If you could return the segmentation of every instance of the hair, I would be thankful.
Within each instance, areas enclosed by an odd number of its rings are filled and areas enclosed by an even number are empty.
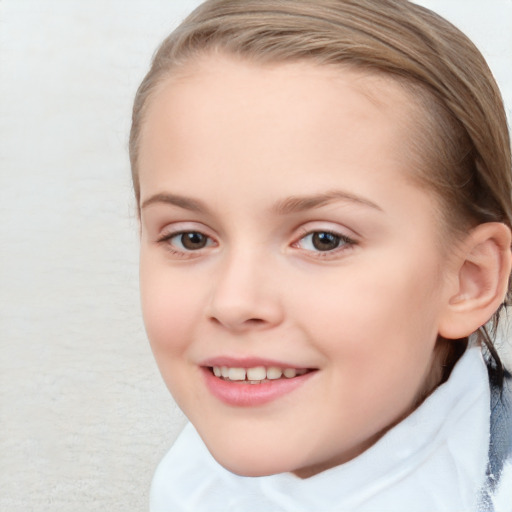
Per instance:
[[[135,97],[129,146],[133,183],[137,204],[140,211],[140,190],[138,176],[138,151],[146,111],[151,98],[160,85],[189,63],[213,52],[219,52],[263,65],[302,61],[320,65],[342,66],[393,79],[411,93],[419,109],[417,123],[422,131],[415,136],[407,152],[421,156],[415,178],[430,188],[439,198],[441,216],[451,235],[462,236],[478,224],[495,221],[512,226],[511,147],[505,111],[498,87],[482,55],[470,40],[449,22],[427,9],[406,0],[207,0],[183,21],[181,25],[164,40],[154,56],[151,67],[141,84]],[[488,364],[500,385],[503,379],[503,367],[493,343],[502,306],[488,323],[475,333],[476,339],[487,348]],[[450,360],[456,360],[465,347],[466,338],[460,343],[438,341],[448,370],[440,380],[445,380],[451,369]],[[512,295],[509,284],[505,305]]]

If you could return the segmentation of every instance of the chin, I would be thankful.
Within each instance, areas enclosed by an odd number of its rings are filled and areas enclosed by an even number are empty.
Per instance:
[[[267,465],[255,467],[253,466],[249,466],[246,464],[237,464],[233,465],[220,463],[222,466],[230,472],[239,476],[248,477],[260,477],[273,475],[286,472],[286,470],[279,469],[270,467]]]
[[[263,461],[255,461],[248,458],[243,460],[238,459],[236,460],[228,459],[225,457],[220,458],[214,457],[217,461],[220,464],[229,471],[237,475],[247,477],[257,477],[266,476],[288,472],[290,471],[290,467],[279,463],[273,463],[267,460]]]
[[[250,477],[256,477],[267,476],[281,473],[294,472],[297,468],[293,461],[289,460],[282,454],[277,454],[274,452],[270,457],[268,452],[256,454],[250,453],[226,454],[225,452],[221,454],[217,454],[210,449],[210,452],[217,462],[227,470],[239,476]]]

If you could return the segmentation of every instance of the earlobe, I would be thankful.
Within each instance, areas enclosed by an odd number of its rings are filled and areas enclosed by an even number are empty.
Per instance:
[[[501,223],[493,222],[479,225],[474,228],[463,243],[462,250],[456,268],[456,283],[455,292],[451,293],[439,326],[439,334],[443,337],[449,339],[459,339],[470,335],[487,322],[503,302],[506,294],[512,265],[511,246],[511,232],[509,227]]]

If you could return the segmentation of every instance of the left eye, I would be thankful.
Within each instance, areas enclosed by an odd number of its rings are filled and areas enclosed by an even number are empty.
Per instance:
[[[350,244],[351,240],[341,235],[326,231],[317,231],[308,234],[301,239],[298,244],[301,248],[312,251],[319,251],[323,252],[332,251],[343,245]]]
[[[175,247],[179,250],[184,251],[191,251],[198,250],[202,249],[207,246],[212,245],[212,240],[207,236],[199,232],[194,232],[184,232],[176,234],[168,238],[168,241]]]

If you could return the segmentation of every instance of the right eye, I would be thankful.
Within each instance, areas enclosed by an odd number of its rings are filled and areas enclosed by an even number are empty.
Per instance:
[[[210,246],[214,245],[214,241],[209,237],[201,232],[193,231],[183,231],[181,232],[168,234],[159,240],[159,242],[164,242],[168,245],[172,252],[183,253],[197,251]]]
[[[323,252],[334,251],[340,247],[349,244],[351,242],[347,237],[327,231],[315,231],[302,238],[299,242],[306,250]]]

